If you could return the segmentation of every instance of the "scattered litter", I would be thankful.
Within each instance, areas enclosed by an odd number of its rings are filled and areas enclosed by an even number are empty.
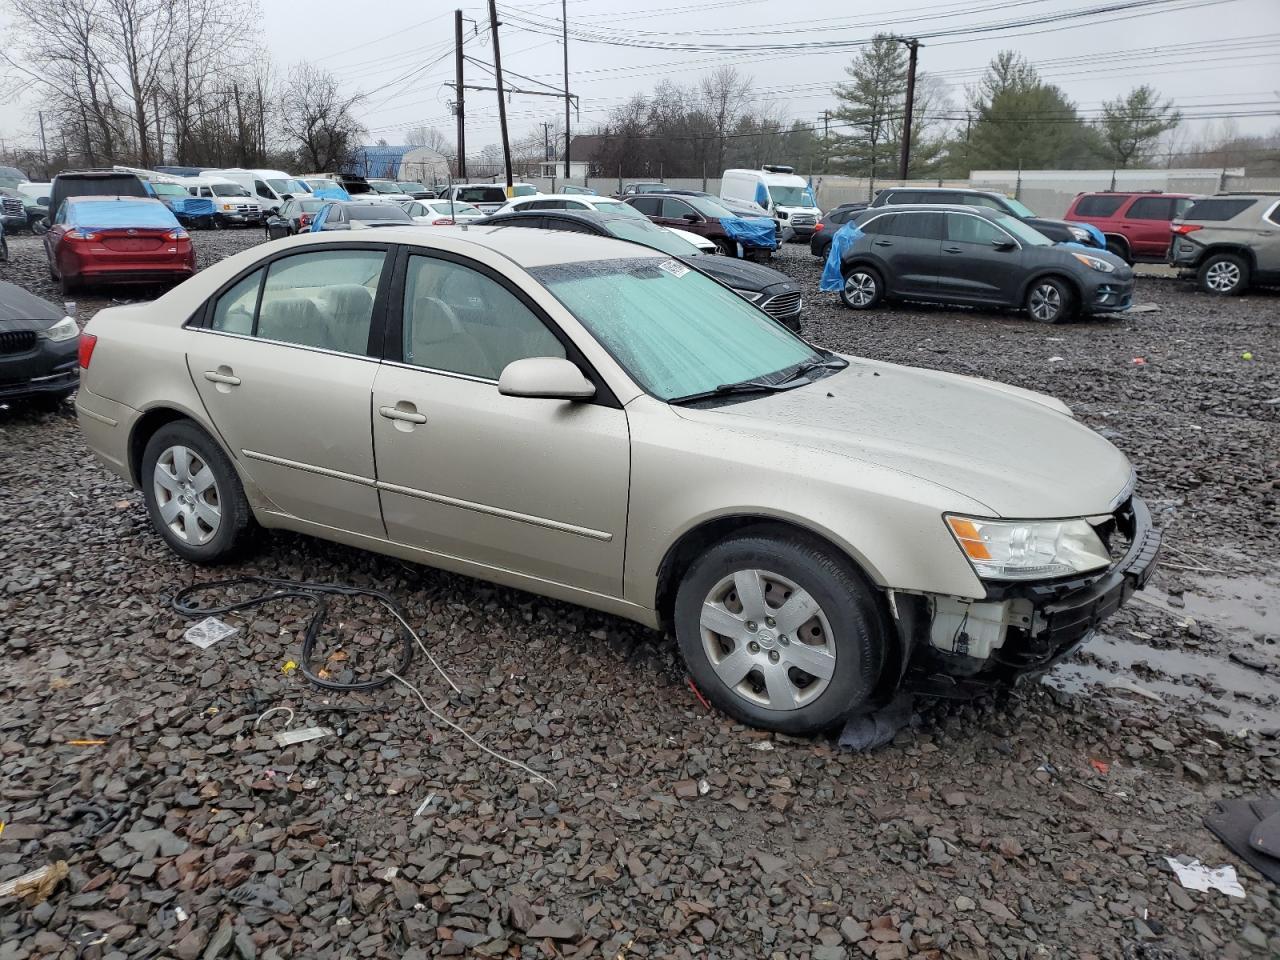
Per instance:
[[[281,747],[285,747],[331,735],[333,732],[330,728],[315,726],[282,731],[274,735],[277,742]]]
[[[386,882],[389,882],[398,876],[398,867],[394,866],[390,866],[376,876]]]
[[[1204,824],[1233,852],[1274,883],[1280,884],[1280,796],[1265,798],[1217,801],[1211,814],[1205,819]]]
[[[297,662],[290,660],[284,663],[281,667],[281,672],[287,675],[298,668]]]
[[[184,639],[202,649],[206,649],[216,643],[233,635],[238,632],[238,628],[230,625],[215,617],[208,617],[187,629],[184,634]]]
[[[0,897],[12,896],[25,898],[28,906],[34,906],[46,900],[68,872],[68,864],[64,861],[61,860],[0,884]]]
[[[414,817],[421,816],[436,798],[436,793],[433,791],[425,798],[414,813]]]
[[[1108,775],[1110,768],[1110,764],[1102,760],[1090,758],[1090,766],[1099,774],[1103,776]]]
[[[846,724],[840,735],[838,742],[840,746],[858,752],[868,752],[891,742],[898,732],[910,724],[914,699],[911,694],[900,691],[887,705],[876,711],[851,718]]]
[[[760,752],[774,751],[774,747],[771,741],[766,740],[762,740],[751,745],[749,749]]]
[[[1163,703],[1163,697],[1159,694],[1145,688],[1123,676],[1118,676],[1107,682],[1106,687],[1122,690],[1136,694],[1154,702]]]
[[[1055,355],[1049,358],[1047,362],[1051,363],[1060,362],[1064,362],[1065,358],[1064,357]]]
[[[1147,363],[1146,359],[1141,357],[1136,357],[1131,360],[1133,365],[1146,365]]]
[[[1173,857],[1164,857],[1184,888],[1204,892],[1214,889],[1233,897],[1244,898],[1245,892],[1237,877],[1234,866],[1228,865],[1212,868],[1205,866],[1197,859],[1186,865]]]
[[[1250,351],[1246,351],[1241,353],[1241,359],[1246,361],[1250,361],[1254,359],[1253,355]]]
[[[184,909],[180,906],[175,906],[174,911],[175,917],[179,924],[183,923],[188,919],[188,915]]]
[[[1136,313],[1142,313],[1159,312],[1161,308],[1156,304],[1152,302],[1145,302],[1131,305],[1127,312],[1131,314]]]
[[[283,712],[288,714],[288,718],[285,724],[292,724],[294,717],[294,712],[290,707],[278,706],[269,709],[258,716],[254,723],[254,730],[257,731],[264,720],[276,713]]]
[[[710,792],[711,788],[709,782],[705,779],[699,779],[697,786],[699,795],[705,796]]]
[[[107,741],[103,739],[75,739],[67,741],[67,745],[76,746],[84,746],[82,747],[104,745]]]

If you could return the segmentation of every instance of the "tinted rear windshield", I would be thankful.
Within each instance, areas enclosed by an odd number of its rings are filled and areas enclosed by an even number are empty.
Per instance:
[[[90,177],[58,177],[54,187],[63,197],[90,196],[131,196],[144,197],[148,195],[140,180],[136,176],[129,174],[118,176]]]
[[[1256,199],[1240,198],[1213,198],[1196,201],[1184,215],[1183,220],[1217,222],[1230,220],[1256,203]]]
[[[471,203],[504,203],[507,199],[504,188],[499,187],[469,187],[460,188],[456,199]]]
[[[128,200],[72,200],[67,205],[67,221],[74,226],[100,228],[173,228],[179,225],[167,207],[155,200],[138,201]]]
[[[369,221],[378,220],[385,220],[405,222],[411,222],[411,218],[403,209],[396,205],[388,203],[374,205],[351,207],[348,211],[348,217],[353,220]]]

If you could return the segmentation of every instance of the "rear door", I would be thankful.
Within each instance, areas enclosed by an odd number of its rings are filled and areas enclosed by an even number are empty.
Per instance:
[[[937,212],[904,209],[885,217],[879,218],[874,222],[878,229],[872,243],[873,250],[888,264],[890,276],[885,279],[889,293],[931,296],[937,292],[940,252],[942,241],[942,215]]]
[[[1129,243],[1133,256],[1166,258],[1171,237],[1171,223],[1175,215],[1175,198],[1157,195],[1139,197],[1134,200],[1119,225]]]
[[[204,406],[227,449],[279,511],[323,525],[381,538],[384,534],[376,488],[370,420],[370,399],[381,346],[381,319],[391,272],[389,246],[368,244],[281,255],[231,284],[211,304],[191,338],[186,361]]]
[[[941,296],[955,301],[1010,305],[1016,303],[1021,277],[1021,246],[1012,236],[981,216],[957,212],[948,212],[944,214],[945,232],[942,242],[937,292]]]
[[[373,391],[373,432],[383,513],[389,539],[446,556],[613,596],[621,595],[630,462],[627,414],[608,396],[585,402],[510,397],[499,394],[497,380],[507,364],[526,357],[557,356],[583,361],[549,318],[503,276],[466,258],[419,249],[407,257],[400,314],[389,326],[388,359],[379,369]]]

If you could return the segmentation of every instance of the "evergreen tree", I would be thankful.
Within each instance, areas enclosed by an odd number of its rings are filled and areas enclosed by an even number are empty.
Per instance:
[[[890,176],[896,167],[900,147],[899,136],[906,88],[907,56],[901,44],[890,35],[878,34],[845,69],[848,81],[836,85],[834,93],[839,105],[834,113],[834,122],[840,132],[831,139],[831,171],[869,177]]]
[[[1105,102],[1099,128],[1108,158],[1114,166],[1123,168],[1149,161],[1160,137],[1181,122],[1181,114],[1172,109],[1172,101],[1166,99],[1162,104],[1156,90],[1147,84],[1132,89],[1127,95]]]

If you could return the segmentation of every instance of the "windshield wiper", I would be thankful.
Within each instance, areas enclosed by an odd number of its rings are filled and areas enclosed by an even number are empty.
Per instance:
[[[759,380],[746,380],[734,383],[722,384],[712,389],[670,399],[666,402],[673,405],[681,405],[701,400],[737,394],[782,392],[791,389],[799,384],[791,383],[781,384]]]
[[[812,359],[801,362],[781,383],[788,384],[805,377],[809,374],[819,369],[834,370],[841,370],[848,366],[848,361],[833,354],[821,359]]]

